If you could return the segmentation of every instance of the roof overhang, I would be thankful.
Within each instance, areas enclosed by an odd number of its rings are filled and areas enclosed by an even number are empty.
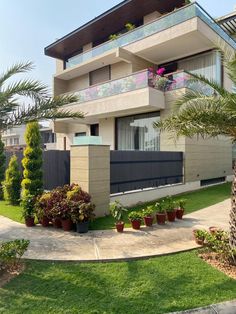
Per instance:
[[[78,52],[81,47],[91,42],[100,42],[106,40],[112,34],[124,28],[124,25],[128,22],[137,24],[144,16],[156,11],[160,12],[162,14],[170,12],[175,8],[183,6],[183,0],[132,0],[125,0],[119,4],[87,23],[65,36],[45,48],[45,55],[55,58],[65,60]]]
[[[218,19],[217,21],[222,27],[229,35],[235,35],[236,33],[236,11],[233,12]]]

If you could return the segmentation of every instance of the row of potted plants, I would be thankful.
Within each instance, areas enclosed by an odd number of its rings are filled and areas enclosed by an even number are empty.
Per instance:
[[[181,199],[177,201],[173,201],[172,197],[168,197],[157,204],[149,206],[141,211],[133,211],[128,214],[128,217],[131,223],[133,229],[138,230],[140,229],[143,219],[146,226],[151,227],[154,222],[154,215],[156,218],[157,223],[161,225],[165,224],[167,220],[170,222],[174,222],[176,218],[181,220],[183,217],[186,201],[185,199]],[[122,219],[124,214],[127,210],[120,202],[116,201],[110,205],[110,211],[112,215],[116,221],[115,225],[118,232],[123,232],[124,226],[125,224]]]
[[[91,203],[91,196],[86,192],[84,192],[78,185],[74,184],[72,185],[66,185],[62,187],[58,187],[50,192],[44,193],[36,199],[36,201],[31,203],[34,205],[34,211],[31,207],[31,216],[30,218],[26,211],[25,215],[29,218],[26,221],[26,225],[30,227],[34,225],[35,216],[37,217],[40,224],[44,227],[49,227],[51,223],[56,228],[63,228],[64,231],[71,231],[76,225],[76,230],[80,233],[84,233],[88,232],[89,222],[95,218],[95,205]]]

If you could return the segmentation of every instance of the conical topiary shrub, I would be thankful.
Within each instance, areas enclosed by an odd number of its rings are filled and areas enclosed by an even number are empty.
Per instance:
[[[3,186],[4,198],[9,204],[14,205],[18,205],[20,201],[21,185],[21,174],[20,172],[18,163],[17,158],[14,154],[10,160],[8,167],[6,170],[5,176],[5,180],[3,182]]]
[[[4,199],[3,198],[3,192],[2,181],[4,180],[5,174],[5,164],[6,158],[4,152],[4,144],[1,139],[1,136],[0,138],[0,200]]]

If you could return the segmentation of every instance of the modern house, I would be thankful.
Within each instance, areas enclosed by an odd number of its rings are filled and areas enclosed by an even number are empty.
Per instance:
[[[2,133],[2,141],[4,142],[6,149],[13,149],[11,148],[19,149],[23,149],[26,145],[25,139],[24,137],[26,129],[26,125],[10,128]],[[42,139],[42,144],[44,148],[44,149],[51,150],[56,150],[56,135],[52,130],[50,127],[46,127],[42,125],[40,125],[40,131]]]
[[[100,136],[103,145],[110,145],[110,150],[127,151],[143,151],[184,152],[184,182],[197,182],[203,185],[210,183],[223,181],[232,174],[232,143],[227,138],[213,139],[182,138],[175,140],[166,133],[160,133],[153,128],[153,122],[168,116],[174,108],[174,101],[188,89],[200,87],[190,83],[189,76],[185,71],[204,75],[208,78],[216,81],[229,90],[233,89],[232,84],[221,61],[221,53],[217,50],[219,46],[228,51],[234,52],[236,48],[236,43],[224,27],[219,25],[197,2],[184,4],[182,0],[125,0],[119,4],[45,48],[45,54],[56,60],[56,73],[54,77],[54,94],[75,93],[79,98],[78,103],[68,105],[68,109],[85,113],[85,118],[81,120],[62,120],[54,122],[54,131],[57,135],[57,149],[68,150],[76,137],[87,136]],[[205,93],[211,92],[206,88]],[[155,74],[159,68],[159,75]]]

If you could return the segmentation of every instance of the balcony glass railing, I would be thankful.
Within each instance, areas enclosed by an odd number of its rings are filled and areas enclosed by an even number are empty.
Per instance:
[[[115,40],[108,41],[88,51],[70,58],[66,63],[66,68],[69,68],[91,59],[100,55],[114,48],[123,47],[127,45],[142,39],[146,37],[162,31],[176,25],[184,22],[190,19],[195,17],[199,17],[225,41],[229,44],[236,49],[236,43],[215,21],[198,3],[193,3],[180,9],[175,10],[168,14],[161,17],[155,21],[145,25],[139,27],[127,33],[122,35]]]
[[[92,86],[86,89],[76,92],[75,94],[79,99],[79,103],[84,102],[91,101],[102,98],[116,95],[148,87],[153,87],[157,89],[162,89],[158,87],[159,86],[154,87],[153,82],[153,74],[147,70],[138,72],[126,77],[120,79],[109,81],[108,82]]]

